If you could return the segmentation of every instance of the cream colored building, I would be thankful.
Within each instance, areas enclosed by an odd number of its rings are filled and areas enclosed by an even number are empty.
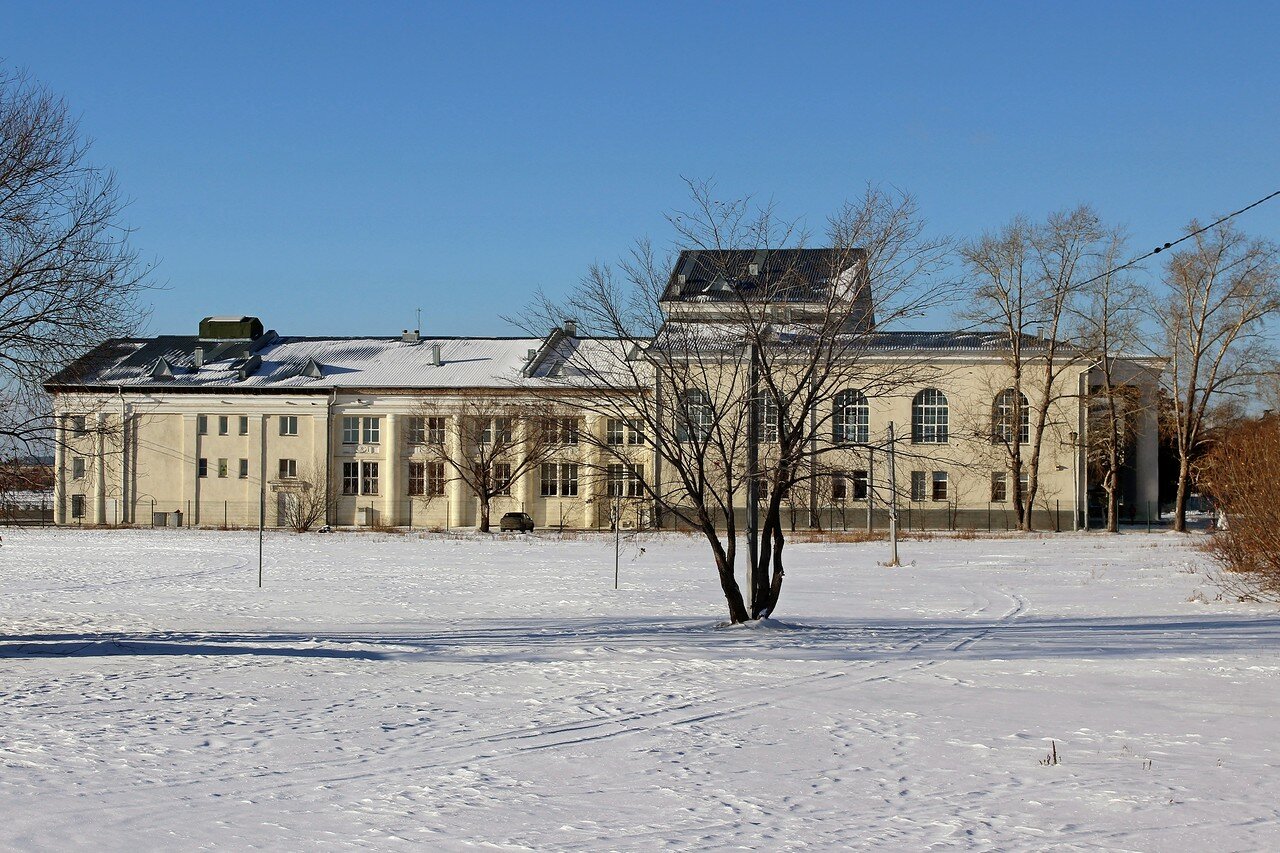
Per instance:
[[[617,418],[549,411],[544,390],[555,385],[563,398],[565,364],[618,356],[620,341],[579,336],[572,321],[543,338],[421,338],[415,331],[388,338],[281,337],[253,318],[205,318],[197,335],[108,341],[48,381],[61,438],[56,447],[55,515],[57,523],[204,526],[284,525],[286,504],[304,490],[330,486],[335,496],[321,524],[445,529],[475,526],[480,504],[465,480],[441,459],[472,455],[463,422],[481,401],[496,414],[505,406],[573,419],[577,422],[491,502],[493,523],[506,511],[526,511],[539,528],[607,528],[616,507],[626,528],[663,522],[621,471],[609,471],[599,445],[622,446],[645,477],[661,471],[648,438]],[[998,334],[877,331],[865,358],[883,365],[911,364],[915,380],[889,394],[865,396],[839,421],[859,443],[880,446],[839,452],[824,462],[824,472],[799,488],[789,511],[797,527],[852,529],[887,525],[889,496],[883,438],[891,421],[897,429],[897,502],[902,527],[1002,529],[1013,526],[1010,485],[1002,449],[991,441],[993,408],[1010,375]],[[1069,529],[1084,520],[1090,483],[1084,393],[1097,382],[1094,368],[1082,360],[1065,368],[1043,445],[1036,516],[1040,529]],[[1135,359],[1129,366],[1132,385],[1143,400],[1123,482],[1127,518],[1140,521],[1157,512],[1155,380],[1160,365]],[[634,405],[653,405],[654,394],[636,387]],[[584,382],[582,395],[603,393]]]

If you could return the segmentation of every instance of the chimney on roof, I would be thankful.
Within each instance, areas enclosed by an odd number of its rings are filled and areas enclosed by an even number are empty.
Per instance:
[[[563,322],[563,332],[566,337],[571,338],[575,338],[577,333],[576,324],[576,320],[572,319],[565,319]]]
[[[415,344],[420,342],[420,337],[419,330],[416,329],[412,331],[405,329],[402,333],[402,342],[407,343]]]
[[[435,366],[440,366],[442,362],[441,357],[441,344],[437,343],[433,343],[431,347],[431,363]]]
[[[204,358],[204,347],[196,347],[193,352],[193,365],[196,370],[198,370],[203,366]]]

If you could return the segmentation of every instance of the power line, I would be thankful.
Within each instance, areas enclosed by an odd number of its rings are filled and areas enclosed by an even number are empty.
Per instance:
[[[1132,259],[1121,265],[1099,274],[1081,283],[1082,287],[1126,269],[1211,229],[1280,195],[1280,189],[1228,214],[1209,224],[1199,228],[1173,241],[1165,243],[1142,255]]]

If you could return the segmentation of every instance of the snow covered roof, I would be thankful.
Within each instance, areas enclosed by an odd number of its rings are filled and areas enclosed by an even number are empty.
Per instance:
[[[417,389],[488,388],[548,384],[555,370],[555,384],[564,385],[564,366],[544,359],[525,375],[530,365],[529,353],[543,349],[544,339],[527,337],[509,338],[447,337],[407,341],[399,337],[280,337],[268,331],[261,339],[215,346],[194,336],[162,336],[145,339],[116,339],[100,345],[45,383],[49,389],[139,387],[173,390],[233,387],[246,390],[326,391],[337,388],[410,388]],[[621,347],[618,341],[592,338],[573,338],[556,341],[558,351],[568,347],[578,354],[571,362],[591,362],[593,349]]]

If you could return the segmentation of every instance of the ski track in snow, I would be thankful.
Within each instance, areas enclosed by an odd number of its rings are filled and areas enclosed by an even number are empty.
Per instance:
[[[882,568],[883,544],[792,544],[780,621],[760,627],[716,629],[724,607],[696,538],[646,536],[625,545],[622,591],[612,590],[612,539],[269,534],[265,589],[257,590],[256,536],[232,531],[5,531],[0,647],[0,847],[8,849],[391,849],[709,849],[1248,850],[1280,848],[1280,760],[1272,711],[1280,691],[1280,618],[1265,606],[1187,600],[1205,585],[1200,554],[1169,534],[904,542],[905,568]],[[1042,766],[1052,738],[1063,764]]]

